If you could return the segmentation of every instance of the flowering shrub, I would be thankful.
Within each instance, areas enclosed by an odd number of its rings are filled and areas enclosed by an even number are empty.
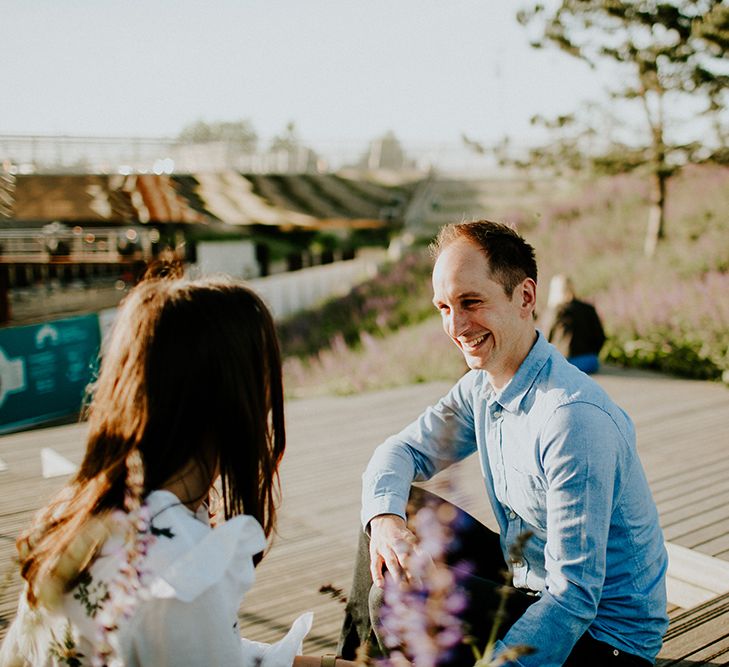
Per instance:
[[[529,646],[509,646],[495,659],[493,653],[498,632],[505,619],[505,606],[510,591],[511,577],[506,573],[506,585],[502,587],[499,608],[495,610],[494,622],[483,652],[477,644],[477,639],[469,635],[469,629],[459,618],[467,607],[467,594],[460,584],[473,569],[470,563],[459,563],[451,569],[445,562],[447,546],[451,544],[457,531],[457,515],[455,506],[445,503],[436,507],[425,505],[417,511],[412,519],[412,527],[417,541],[407,561],[409,578],[397,582],[387,574],[385,578],[384,598],[379,629],[385,645],[390,651],[388,657],[374,661],[377,667],[434,667],[448,660],[453,649],[461,644],[470,644],[474,657],[474,667],[497,667],[534,651]],[[523,534],[513,548],[513,557],[520,557],[529,534]]]
[[[603,351],[605,360],[627,366],[651,368],[683,376],[705,379],[722,379],[729,384],[729,298],[729,273],[712,272],[696,278],[672,283],[660,290],[648,285],[635,284],[630,290],[609,290],[599,295],[597,304],[606,321],[611,324],[610,337]]]
[[[729,281],[729,169],[721,167],[691,167],[669,182],[666,237],[651,260],[642,257],[642,243],[647,217],[648,196],[635,177],[621,176],[592,183],[578,199],[579,218],[568,222],[551,213],[548,205],[539,226],[529,237],[537,249],[543,291],[552,274],[566,271],[572,276],[580,295],[593,300],[603,320],[608,337],[602,356],[606,361],[626,366],[648,368],[699,379],[722,379],[729,384],[729,326],[727,290]]]
[[[284,368],[287,395],[296,397],[326,393],[338,395],[348,395],[364,391],[437,380],[453,382],[467,369],[461,353],[445,335],[442,329],[440,319],[437,315],[417,324],[403,328],[384,337],[379,337],[363,332],[360,337],[360,344],[354,349],[348,347],[342,336],[336,336],[329,347],[306,359],[291,357],[285,359]]]
[[[537,195],[542,199],[529,199],[530,211],[522,211],[517,196],[506,220],[519,221],[519,229],[536,249],[540,272],[538,304],[546,304],[546,289],[553,274],[566,272],[572,277],[580,297],[596,303],[609,339],[602,352],[605,361],[628,366],[651,368],[688,377],[729,381],[728,318],[729,252],[729,168],[714,166],[688,167],[669,182],[666,237],[651,260],[644,259],[642,248],[649,203],[648,182],[635,175],[616,176]],[[287,389],[294,394],[319,387],[339,394],[436,379],[456,380],[463,368],[434,321],[413,327],[431,314],[430,260],[423,252],[411,254],[347,296],[281,324],[280,332],[286,356]]]
[[[718,167],[690,167],[670,182],[667,213],[667,237],[659,246],[656,256],[649,261],[642,256],[642,241],[647,213],[647,192],[642,191],[637,178],[624,176],[595,182],[581,197],[579,220],[568,224],[552,216],[548,225],[536,230],[533,240],[537,248],[543,287],[554,272],[569,271],[580,294],[593,300],[603,319],[608,338],[602,356],[606,361],[632,367],[650,368],[687,377],[729,380],[728,331],[726,288],[729,283],[729,220],[725,212],[729,206],[729,169]]]
[[[405,255],[401,261],[388,265],[373,279],[355,287],[346,295],[329,301],[319,308],[304,311],[279,324],[279,333],[284,353],[289,356],[301,356],[312,355],[330,346],[332,342],[341,340],[348,346],[358,346],[362,332],[378,335],[422,320],[433,312],[430,276],[432,263],[426,252],[422,249]]]
[[[419,667],[434,667],[455,646],[464,641],[465,631],[458,616],[466,607],[466,595],[457,585],[455,571],[448,568],[444,561],[446,545],[452,540],[452,532],[449,525],[453,518],[448,512],[453,506],[441,505],[438,509],[426,506],[420,509],[413,519],[414,529],[418,542],[407,562],[410,579],[398,582],[386,574],[380,630],[385,644],[391,651],[391,656],[377,663],[383,667],[406,665],[410,661]]]

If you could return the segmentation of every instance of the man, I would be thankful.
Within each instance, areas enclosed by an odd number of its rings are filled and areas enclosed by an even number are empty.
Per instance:
[[[414,540],[405,523],[406,509],[412,481],[425,479],[474,452],[478,452],[487,492],[500,529],[500,538],[487,530],[475,549],[477,574],[464,584],[471,591],[467,620],[483,648],[496,595],[498,572],[520,535],[531,532],[522,554],[509,562],[515,590],[509,604],[512,615],[496,648],[497,656],[508,646],[527,645],[535,651],[507,664],[547,667],[554,665],[652,665],[667,626],[665,584],[667,557],[655,507],[636,451],[633,424],[596,383],[572,366],[534,328],[537,270],[533,248],[508,226],[482,221],[444,227],[435,244],[436,261],[433,272],[434,304],[441,314],[444,330],[462,352],[471,370],[434,406],[376,450],[363,477],[362,523],[369,534],[369,578],[356,573],[340,646],[345,652],[354,638],[367,639],[367,596],[383,586],[383,569],[397,578],[407,575],[409,549]],[[454,664],[468,664],[462,656]]]

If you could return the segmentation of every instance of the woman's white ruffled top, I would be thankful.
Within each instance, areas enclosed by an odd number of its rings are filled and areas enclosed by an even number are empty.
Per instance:
[[[265,667],[290,667],[312,623],[312,613],[301,614],[284,638],[271,645],[240,638],[236,616],[243,598],[254,582],[253,557],[267,546],[261,525],[249,515],[236,517],[213,529],[209,526],[206,512],[193,513],[168,491],[155,491],[145,500],[151,516],[150,530],[154,536],[142,563],[142,589],[129,618],[118,620],[119,629],[111,638],[115,657],[108,665],[179,667],[207,665]],[[120,538],[111,537],[84,578],[64,597],[62,606],[52,613],[42,608],[30,609],[23,593],[19,603],[18,614],[0,650],[0,667],[69,665],[80,667],[93,664],[92,657],[98,653],[94,645],[99,638],[97,613],[108,597],[108,583],[120,573]]]

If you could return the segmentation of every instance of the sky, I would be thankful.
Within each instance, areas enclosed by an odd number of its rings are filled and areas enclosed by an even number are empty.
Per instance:
[[[520,144],[532,136],[529,120],[534,114],[551,115],[573,111],[582,99],[602,98],[604,84],[586,65],[553,49],[533,50],[527,32],[515,19],[520,0],[199,0],[0,0],[0,134],[32,133],[107,136],[174,136],[190,122],[248,119],[264,142],[294,120],[301,139],[314,143],[345,144],[368,140],[392,130],[404,143],[458,143],[462,133],[478,141],[493,142],[508,134]]]

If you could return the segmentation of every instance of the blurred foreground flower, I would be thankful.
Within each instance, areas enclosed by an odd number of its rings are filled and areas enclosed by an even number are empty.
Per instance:
[[[505,574],[505,585],[501,587],[500,602],[486,647],[482,653],[460,617],[467,607],[468,599],[461,583],[473,569],[469,563],[459,563],[452,570],[446,563],[446,552],[454,537],[454,523],[458,517],[453,505],[443,504],[436,507],[426,505],[417,512],[412,520],[417,541],[407,562],[409,578],[398,582],[386,574],[380,629],[385,645],[390,651],[389,657],[374,662],[379,667],[435,667],[439,664],[447,663],[452,651],[459,645],[466,644],[471,646],[474,656],[474,667],[497,667],[534,651],[528,646],[509,647],[494,659],[493,652],[498,632],[506,617],[506,601],[511,591],[511,573]],[[517,558],[531,534],[523,534],[513,547],[511,555]]]
[[[414,530],[418,540],[407,562],[410,579],[399,582],[386,575],[381,623],[381,631],[385,645],[392,651],[389,657],[377,664],[396,666],[404,664],[409,660],[419,667],[435,667],[441,658],[464,639],[464,628],[458,614],[466,608],[466,595],[458,585],[454,571],[450,570],[444,562],[446,548],[454,536],[450,525],[456,517],[452,506],[442,505],[437,508],[426,506],[420,509],[413,518]]]
[[[135,449],[127,458],[128,475],[123,510],[113,511],[110,515],[112,536],[120,536],[119,545],[112,551],[119,565],[116,575],[107,582],[107,593],[93,617],[97,627],[95,647],[96,653],[92,657],[92,666],[97,667],[110,667],[122,664],[118,654],[118,633],[120,621],[130,619],[139,602],[148,595],[144,582],[146,572],[143,568],[143,563],[150,547],[156,538],[152,530],[150,508],[141,502],[144,479],[143,465],[139,451]]]

